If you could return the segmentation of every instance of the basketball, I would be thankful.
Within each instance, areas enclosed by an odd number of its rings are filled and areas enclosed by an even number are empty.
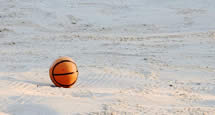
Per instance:
[[[60,87],[68,88],[75,84],[76,80],[77,82],[78,74],[79,74],[78,71],[76,63],[71,59],[73,58],[67,57],[61,57],[54,61],[54,62],[51,66],[49,70],[49,74],[52,82],[57,86]]]

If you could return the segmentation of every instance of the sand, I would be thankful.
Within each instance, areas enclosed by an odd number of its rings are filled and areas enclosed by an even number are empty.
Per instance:
[[[141,114],[152,115],[158,114],[179,115],[215,115],[215,17],[214,13],[215,9],[213,0],[179,0],[175,1],[169,0],[135,0],[131,1],[127,0],[85,0],[83,1],[75,0],[0,0],[0,58],[1,62],[0,67],[0,115],[68,115],[72,114],[83,115],[87,114],[106,115],[137,115]],[[80,73],[76,84],[71,88],[59,88],[54,86],[49,77],[48,70],[54,60],[61,56],[68,56],[74,59],[77,64]]]

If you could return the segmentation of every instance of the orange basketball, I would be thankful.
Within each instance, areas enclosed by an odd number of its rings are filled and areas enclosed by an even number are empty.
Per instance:
[[[62,57],[58,59],[52,64],[52,65],[49,70],[49,74],[52,81],[56,86],[61,87],[68,88],[72,86],[77,81],[78,75],[78,71],[77,66],[73,60],[71,59],[73,58],[67,57]]]

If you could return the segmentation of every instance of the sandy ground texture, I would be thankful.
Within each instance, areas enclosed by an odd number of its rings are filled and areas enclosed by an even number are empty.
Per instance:
[[[114,0],[0,0],[0,111],[0,115],[67,115],[74,114],[80,115],[84,114],[97,115],[154,115],[158,114],[179,115],[215,115],[215,29],[214,0]],[[77,82],[72,88],[62,88],[54,87],[49,77],[48,70],[53,61],[61,56],[68,56],[73,58],[76,62],[78,66],[80,74]]]

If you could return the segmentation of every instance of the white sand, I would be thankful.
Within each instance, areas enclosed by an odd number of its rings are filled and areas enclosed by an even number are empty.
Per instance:
[[[57,115],[80,114],[102,114],[110,115],[121,114],[125,115],[142,114],[165,114],[180,115],[184,114],[203,115],[215,115],[215,29],[214,0],[107,0],[0,0],[0,58],[1,62],[0,67],[0,115]],[[53,87],[48,73],[49,67],[55,59],[60,56],[70,56],[75,60],[79,68],[80,74],[77,83],[71,88],[61,88]]]

